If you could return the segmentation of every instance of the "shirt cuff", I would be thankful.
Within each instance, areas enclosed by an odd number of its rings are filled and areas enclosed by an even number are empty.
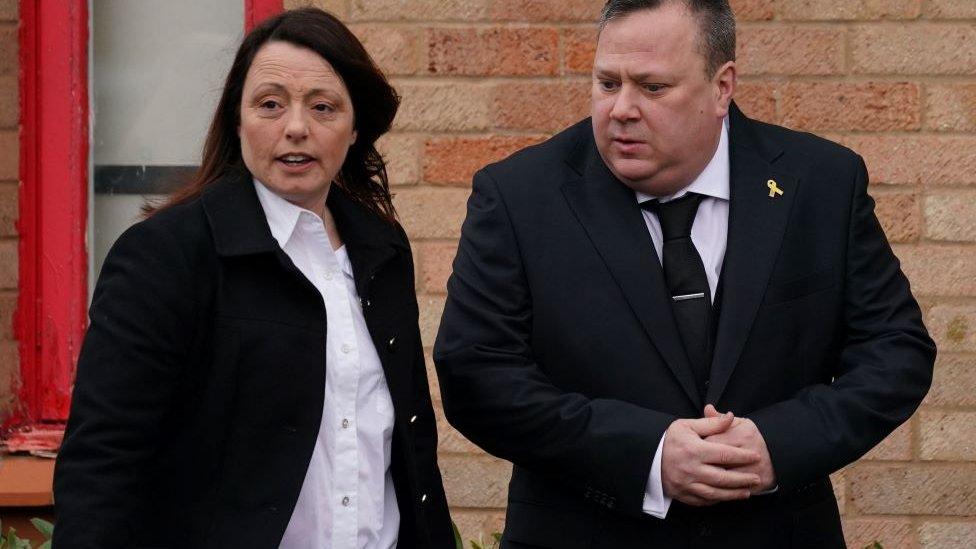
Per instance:
[[[644,496],[642,511],[645,513],[660,519],[665,519],[673,498],[664,495],[663,484],[661,474],[661,466],[663,446],[666,433],[662,436],[653,459],[651,469]]]

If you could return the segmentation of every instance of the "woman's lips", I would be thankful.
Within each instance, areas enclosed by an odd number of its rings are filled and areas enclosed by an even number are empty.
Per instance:
[[[314,162],[312,158],[308,157],[304,157],[300,161],[288,160],[284,159],[287,157],[280,157],[276,159],[276,161],[280,168],[287,173],[295,173],[293,174],[303,173],[311,168]]]

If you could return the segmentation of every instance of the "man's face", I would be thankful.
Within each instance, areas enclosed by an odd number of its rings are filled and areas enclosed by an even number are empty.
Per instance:
[[[720,134],[722,121],[727,113],[735,83],[734,62],[726,63],[711,79],[706,74],[706,62],[698,46],[699,24],[680,2],[670,2],[656,9],[638,11],[609,22],[599,36],[593,72],[592,115],[595,141],[601,157],[616,177],[633,189],[652,195],[663,196],[671,194],[690,184],[703,170],[715,152]]]

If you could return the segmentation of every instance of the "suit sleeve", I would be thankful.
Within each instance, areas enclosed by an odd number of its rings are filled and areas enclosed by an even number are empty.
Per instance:
[[[582,394],[562,390],[549,379],[545,369],[558,368],[558,364],[539,365],[534,358],[532,348],[532,294],[524,272],[517,233],[496,183],[484,169],[475,176],[438,337],[433,351],[447,420],[462,433],[488,452],[538,474],[556,478],[583,496],[628,515],[642,516],[643,499],[655,451],[662,436],[675,417],[618,400],[589,398]]]
[[[767,444],[779,486],[789,488],[805,484],[829,474],[860,457],[911,416],[927,392],[931,382],[935,348],[922,323],[921,313],[903,273],[874,214],[874,201],[867,195],[868,177],[863,160],[855,155],[855,171],[845,267],[844,316],[845,339],[830,385],[815,385],[803,389],[791,399],[758,411],[749,416],[757,425]]]
[[[90,325],[80,354],[66,434],[56,465],[54,484],[57,524],[54,541],[55,547],[131,547],[134,531],[148,518],[146,509],[149,462],[162,443],[161,428],[176,392],[177,380],[194,336],[198,307],[191,297],[194,288],[182,253],[174,237],[158,224],[143,222],[128,230],[115,245],[105,260],[90,309]]]

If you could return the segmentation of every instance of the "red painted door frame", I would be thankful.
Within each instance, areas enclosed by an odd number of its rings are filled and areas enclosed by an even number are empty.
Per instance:
[[[86,235],[88,216],[90,120],[88,58],[89,0],[62,0],[55,2],[20,0],[20,119],[19,258],[19,292],[14,324],[19,346],[21,382],[18,405],[4,426],[22,431],[43,425],[60,429],[68,416],[74,371],[87,322],[86,316],[88,295]],[[283,9],[283,0],[245,0],[245,30]]]

